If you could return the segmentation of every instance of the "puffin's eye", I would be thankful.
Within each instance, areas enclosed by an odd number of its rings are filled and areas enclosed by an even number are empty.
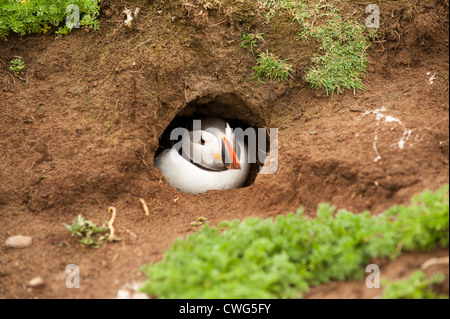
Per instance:
[[[206,142],[205,141],[201,136],[201,140],[200,138],[199,142],[201,145],[205,145]]]

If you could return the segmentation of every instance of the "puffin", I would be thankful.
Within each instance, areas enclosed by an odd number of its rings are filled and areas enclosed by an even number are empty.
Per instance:
[[[191,194],[197,194],[204,193],[210,190],[226,190],[241,187],[247,179],[250,169],[247,146],[243,140],[237,139],[228,122],[221,118],[215,117],[201,117],[199,122],[191,124],[182,130],[183,134],[181,140],[169,149],[164,149],[155,159],[155,165],[161,172],[170,186],[175,188],[184,193]]]

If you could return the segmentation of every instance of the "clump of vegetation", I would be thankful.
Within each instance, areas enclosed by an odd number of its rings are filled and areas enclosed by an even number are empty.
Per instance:
[[[110,229],[105,225],[98,227],[92,222],[85,219],[82,215],[78,215],[74,220],[71,225],[63,224],[64,227],[71,232],[73,238],[74,236],[81,237],[79,242],[87,246],[91,246],[95,248],[99,248],[105,240],[109,240],[109,233],[105,233]],[[120,241],[120,238],[114,238],[113,241]]]
[[[321,42],[320,53],[319,55],[311,59],[313,65],[309,69],[303,80],[309,83],[314,88],[324,88],[327,92],[332,94],[335,92],[342,93],[344,89],[359,90],[363,90],[364,88],[361,78],[366,73],[368,61],[367,52],[371,44],[367,40],[366,27],[358,23],[351,21],[345,21],[340,18],[336,18],[328,21],[326,25],[318,27],[309,31],[310,36]]]
[[[445,281],[445,277],[442,273],[438,273],[429,279],[426,278],[425,274],[421,271],[415,271],[409,279],[396,281],[392,282],[387,281],[387,286],[384,290],[381,298],[384,299],[448,299],[450,296],[440,295],[436,294],[433,290],[433,285],[441,283]]]
[[[290,59],[281,60],[273,54],[267,51],[259,54],[256,60],[257,65],[252,68],[255,72],[250,80],[258,79],[261,83],[266,83],[261,79],[267,79],[275,81],[288,81],[291,86],[290,78],[292,77],[291,72],[293,72],[293,67],[286,62]],[[244,48],[250,50],[253,56],[255,56],[254,49],[258,47],[258,42],[260,41],[265,42],[262,32],[255,34],[244,34],[240,40],[241,44],[239,49]]]
[[[13,71],[18,75],[22,71],[25,66],[24,62],[21,57],[18,57],[10,61],[10,65],[9,69]]]
[[[264,35],[263,33],[259,33],[257,34],[243,34],[242,38],[238,41],[242,42],[239,48],[240,49],[242,48],[249,49],[254,56],[254,48],[258,48],[258,41],[266,42],[265,41],[263,37]]]
[[[292,77],[291,72],[293,72],[292,66],[286,62],[290,59],[281,60],[271,53],[268,53],[267,51],[260,54],[257,60],[257,65],[253,67],[255,73],[250,80],[256,79],[263,83],[264,83],[263,78],[275,81],[288,81],[291,86],[290,78]]]
[[[149,278],[141,291],[164,298],[298,298],[311,286],[335,280],[361,279],[365,274],[365,267],[372,258],[379,257],[397,258],[404,250],[424,250],[433,248],[439,245],[446,247],[449,242],[449,202],[448,185],[434,193],[427,191],[413,199],[409,207],[397,206],[378,216],[371,216],[369,212],[354,214],[344,210],[335,213],[335,209],[326,204],[319,206],[316,219],[309,219],[302,215],[302,211],[271,219],[248,218],[242,221],[223,221],[216,229],[208,225],[185,240],[177,240],[161,262],[144,266],[143,270]]]
[[[321,44],[318,55],[311,59],[312,64],[307,70],[304,80],[310,84],[312,88],[326,90],[327,94],[336,92],[342,93],[344,89],[350,89],[354,91],[365,89],[361,79],[366,73],[368,61],[368,50],[370,46],[369,39],[376,36],[376,32],[369,32],[365,26],[354,21],[344,19],[339,13],[335,6],[335,1],[284,0],[258,0],[265,9],[265,16],[267,23],[280,10],[288,11],[292,17],[292,22],[298,22],[300,26],[299,38],[306,41],[313,38]]]
[[[2,0],[0,6],[0,39],[6,37],[11,31],[23,35],[33,33],[45,33],[53,26],[58,26],[63,22],[65,26],[60,26],[57,32],[64,34],[69,33],[74,26],[73,22],[68,28],[65,23],[66,18],[71,14],[72,11],[66,12],[66,8],[70,5],[78,5],[80,16],[79,26],[87,26],[96,30],[99,30],[99,22],[97,18],[99,14],[99,0],[60,0],[56,1],[50,0],[12,0],[6,1]]]

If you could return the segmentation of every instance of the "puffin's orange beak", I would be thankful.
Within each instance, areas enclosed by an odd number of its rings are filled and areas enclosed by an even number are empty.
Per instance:
[[[223,140],[225,144],[228,155],[228,157],[231,161],[231,163],[225,163],[231,165],[227,168],[230,169],[241,169],[241,166],[238,158],[230,142],[224,137],[223,136]]]

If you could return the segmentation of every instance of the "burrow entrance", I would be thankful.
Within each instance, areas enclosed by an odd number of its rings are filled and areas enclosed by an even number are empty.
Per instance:
[[[265,121],[260,117],[236,95],[232,94],[226,94],[216,97],[201,97],[186,105],[174,118],[167,127],[159,139],[159,148],[155,154],[155,158],[165,149],[172,147],[177,141],[171,141],[170,136],[171,132],[176,128],[181,127],[185,128],[195,120],[205,116],[218,117],[225,119],[233,129],[240,128],[245,131],[249,128],[253,128],[258,133],[258,128],[266,128]],[[249,175],[246,181],[242,187],[247,187],[253,184],[264,162],[265,157],[270,149],[270,141],[269,134],[266,133],[265,141],[258,138],[258,134],[256,133],[256,143],[258,156],[255,163],[252,163]],[[245,135],[245,142],[249,145],[249,138]]]

